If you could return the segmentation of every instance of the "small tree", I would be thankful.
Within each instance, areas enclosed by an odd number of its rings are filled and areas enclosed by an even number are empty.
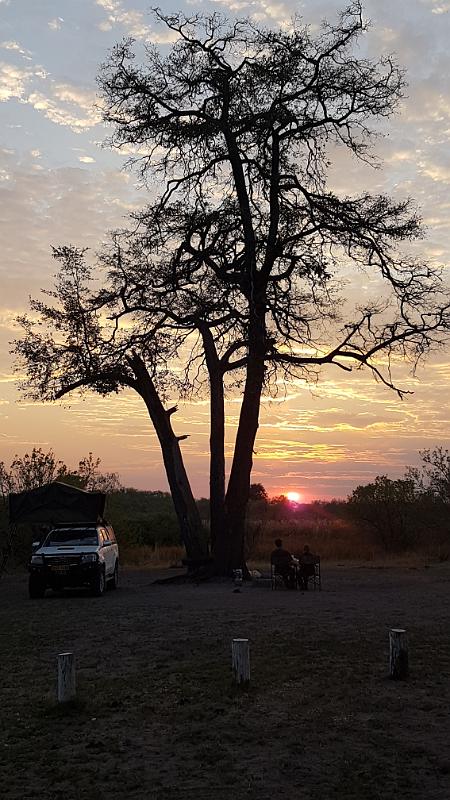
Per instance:
[[[267,492],[263,484],[259,483],[251,483],[249,491],[249,500],[253,502],[262,504],[266,505],[269,500]]]
[[[27,371],[27,379],[20,384],[25,394],[35,399],[55,400],[75,391],[82,392],[90,389],[103,396],[117,393],[125,387],[131,388],[143,399],[159,440],[181,534],[189,557],[198,558],[205,555],[201,519],[187,478],[179,443],[187,436],[175,436],[170,417],[177,409],[176,405],[166,410],[161,399],[166,395],[168,387],[178,381],[166,366],[184,338],[184,329],[178,337],[159,331],[161,320],[156,315],[141,326],[140,319],[130,320],[127,325],[121,324],[122,317],[128,312],[126,296],[115,289],[114,278],[97,293],[92,290],[92,270],[86,260],[84,251],[69,247],[54,249],[54,256],[60,265],[54,291],[45,293],[51,298],[50,302],[32,300],[31,307],[41,320],[37,325],[25,315],[18,320],[26,335],[14,344],[14,350]],[[99,484],[98,463],[90,457],[80,462],[76,480],[87,487]],[[124,275],[128,274],[124,266],[125,257],[121,250],[113,245],[108,264],[115,258],[115,267]],[[115,476],[102,476],[101,483],[108,485]],[[101,266],[108,259],[105,253]]]
[[[417,491],[428,495],[446,506],[450,506],[450,454],[448,450],[438,446],[432,450],[426,449],[419,452],[423,463],[417,468],[409,467],[407,473],[407,477],[414,482]]]
[[[350,508],[355,514],[360,519],[368,523],[375,532],[378,541],[387,552],[401,551],[412,547],[416,542],[419,529],[418,511],[419,501],[413,481],[408,479],[391,480],[386,476],[377,476],[374,482],[366,485],[361,485],[356,488],[349,499]]]
[[[4,462],[0,462],[0,492],[5,503],[9,494],[30,490],[63,478],[68,475],[69,471],[65,463],[57,459],[51,449],[46,453],[40,448],[33,447],[31,454],[25,453],[24,457],[15,456],[9,468],[7,468]]]

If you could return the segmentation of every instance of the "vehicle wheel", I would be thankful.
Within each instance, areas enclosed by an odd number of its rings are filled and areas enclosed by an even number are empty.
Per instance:
[[[96,596],[102,596],[105,590],[106,583],[105,578],[105,574],[104,569],[100,569],[97,574],[93,581],[91,586],[93,595]]]
[[[117,589],[119,581],[119,566],[117,561],[116,561],[113,575],[109,582],[109,587],[114,590]]]
[[[31,576],[29,580],[29,598],[34,599],[43,598],[45,594],[46,589],[46,585],[40,580],[36,578]]]

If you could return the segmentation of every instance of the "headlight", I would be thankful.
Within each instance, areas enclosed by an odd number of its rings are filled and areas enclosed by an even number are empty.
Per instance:
[[[99,559],[96,553],[91,553],[89,554],[82,554],[81,559],[82,562],[95,562]]]
[[[43,556],[41,555],[32,555],[31,558],[31,564],[38,565],[38,564],[42,565],[43,563]]]

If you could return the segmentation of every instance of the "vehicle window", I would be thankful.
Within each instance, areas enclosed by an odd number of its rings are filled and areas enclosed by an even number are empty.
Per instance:
[[[78,545],[80,544],[94,546],[98,545],[98,539],[97,530],[90,528],[92,529],[53,529],[48,535],[44,543],[45,547],[63,545]]]
[[[112,528],[108,528],[108,531],[109,539],[112,543],[116,543],[116,539],[115,534]]]

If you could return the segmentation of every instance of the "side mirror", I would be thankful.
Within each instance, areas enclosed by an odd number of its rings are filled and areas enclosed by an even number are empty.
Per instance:
[[[41,543],[42,542],[36,541],[34,542],[33,542],[31,546],[32,552],[33,552],[39,548]]]

